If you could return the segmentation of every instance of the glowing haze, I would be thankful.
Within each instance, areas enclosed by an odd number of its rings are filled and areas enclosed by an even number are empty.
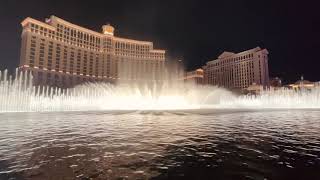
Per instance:
[[[176,80],[174,81],[166,80],[159,83],[137,84],[132,84],[120,83],[116,85],[105,83],[95,83],[85,84],[69,89],[63,89],[48,87],[38,87],[32,86],[32,78],[30,74],[24,73],[16,73],[15,78],[9,77],[6,72],[0,72],[0,112],[29,112],[62,111],[92,111],[115,110],[165,110],[213,108],[214,109],[246,109],[283,108],[320,108],[320,89],[316,88],[311,91],[297,91],[285,89],[276,91],[266,91],[257,96],[235,95],[231,92],[222,88],[207,86],[201,86]]]

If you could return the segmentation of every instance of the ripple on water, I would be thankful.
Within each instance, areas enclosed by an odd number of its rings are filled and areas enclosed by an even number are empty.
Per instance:
[[[0,119],[6,119],[6,121],[0,121],[0,177],[13,178],[22,177],[40,179],[58,174],[60,179],[88,178],[113,179],[119,178],[142,179],[169,177],[173,179],[181,177],[192,177],[196,174],[199,178],[210,177],[214,179],[288,179],[292,177],[301,177],[298,173],[304,172],[305,179],[320,179],[320,175],[316,170],[320,170],[320,123],[318,119],[320,112],[316,111],[305,113],[299,111],[283,112],[279,111],[273,112],[234,112],[230,113],[226,112],[220,113],[210,113],[203,115],[183,113],[160,113],[138,112],[110,114],[106,113],[55,113],[27,114],[29,116],[0,114]]]

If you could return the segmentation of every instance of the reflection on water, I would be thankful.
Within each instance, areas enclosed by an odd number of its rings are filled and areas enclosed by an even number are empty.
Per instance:
[[[14,113],[0,114],[0,179],[134,179],[276,179],[320,179],[320,111],[310,110],[280,111],[261,111],[257,112],[241,111],[220,111],[196,110],[198,111],[136,112],[132,111],[122,112],[104,112],[40,113]]]

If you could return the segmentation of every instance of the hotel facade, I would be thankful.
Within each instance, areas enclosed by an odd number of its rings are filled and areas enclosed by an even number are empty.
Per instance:
[[[184,80],[185,82],[189,82],[194,83],[199,85],[203,84],[204,73],[203,69],[199,68],[193,71],[189,71],[185,73]]]
[[[31,71],[34,77],[34,83],[37,85],[48,85],[60,87],[70,87],[85,82],[91,82],[102,81],[106,82],[131,81],[160,80],[164,71],[165,61],[165,51],[161,50],[153,49],[153,43],[151,42],[128,39],[114,36],[114,28],[110,25],[103,25],[101,33],[90,30],[71,23],[55,16],[52,16],[44,22],[39,21],[29,17],[22,21],[21,47],[20,64],[19,68],[23,70],[27,70]]]
[[[234,89],[245,89],[254,84],[261,85],[265,88],[269,86],[269,81],[268,58],[268,50],[257,47],[252,49],[238,53],[228,52],[224,52],[215,60],[207,62],[205,66],[203,66],[204,74],[204,80],[205,84],[215,85],[220,86],[227,88]]]

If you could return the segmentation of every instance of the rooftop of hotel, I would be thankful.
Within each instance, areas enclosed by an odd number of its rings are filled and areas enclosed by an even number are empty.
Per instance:
[[[21,24],[24,28],[28,23],[32,23],[42,26],[51,30],[56,31],[57,27],[52,23],[55,21],[59,22],[60,23],[76,29],[99,37],[111,37],[116,40],[118,41],[122,41],[132,43],[143,44],[153,46],[153,43],[149,41],[145,41],[137,40],[114,36],[113,32],[112,33],[98,32],[85,28],[75,24],[69,22],[53,15],[52,15],[44,22],[34,19],[30,17],[25,18],[21,23]],[[105,28],[109,28],[108,30],[112,29],[112,31],[115,29],[109,24],[102,26],[104,32],[105,30]],[[161,53],[165,53],[165,50],[159,49],[154,49],[153,52]],[[105,27],[108,26],[110,27]]]
[[[250,53],[256,52],[263,51],[268,54],[268,53],[267,49],[262,49],[259,47],[255,47],[257,48],[254,48],[244,51],[237,53],[232,52],[228,51],[225,51],[218,56],[218,58],[207,62],[207,64],[212,64],[210,63],[219,62],[216,60],[221,60],[226,59],[230,57],[236,57]]]

